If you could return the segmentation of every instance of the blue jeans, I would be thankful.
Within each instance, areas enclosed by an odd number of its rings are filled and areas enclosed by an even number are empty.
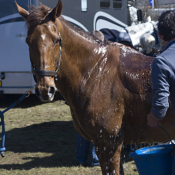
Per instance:
[[[95,147],[93,143],[90,142],[85,139],[80,135],[78,133],[77,140],[77,144],[76,148],[77,152],[77,159],[80,164],[85,165],[86,162],[88,157],[89,151],[90,149],[91,153],[91,164],[92,166],[96,166],[99,165],[99,160],[97,156],[95,151]]]

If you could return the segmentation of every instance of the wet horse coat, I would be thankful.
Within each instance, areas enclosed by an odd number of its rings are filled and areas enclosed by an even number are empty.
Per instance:
[[[28,25],[28,34],[26,41],[29,47],[31,63],[35,71],[37,84],[36,93],[42,101],[50,101],[54,98],[55,87],[59,90],[69,104],[72,113],[73,121],[76,131],[95,144],[97,154],[99,158],[103,175],[112,174],[118,175],[123,173],[122,164],[120,159],[121,149],[123,144],[129,144],[135,142],[136,133],[141,126],[146,123],[146,117],[150,110],[151,106],[151,88],[150,81],[151,63],[153,59],[142,54],[128,47],[118,43],[113,43],[107,41],[103,42],[94,36],[70,24],[61,17],[62,7],[62,3],[60,0],[53,10],[47,7],[42,5],[37,8],[32,7],[30,13],[21,7],[16,3],[19,12],[24,18]],[[168,140],[167,136],[159,130],[147,127],[145,127],[138,136],[138,142],[158,142]],[[173,124],[173,111],[170,109],[166,118],[162,121],[162,125],[174,139]],[[60,67],[57,63],[60,57]],[[58,76],[55,77],[55,71]],[[58,67],[59,66],[59,71],[56,71]],[[62,50],[61,57],[59,56]]]

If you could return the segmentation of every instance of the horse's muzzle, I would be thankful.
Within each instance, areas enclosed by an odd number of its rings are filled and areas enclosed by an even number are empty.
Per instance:
[[[42,102],[46,102],[53,101],[55,93],[55,87],[51,86],[51,87],[46,88],[48,89],[40,89],[37,87],[35,88],[35,92],[37,96]]]

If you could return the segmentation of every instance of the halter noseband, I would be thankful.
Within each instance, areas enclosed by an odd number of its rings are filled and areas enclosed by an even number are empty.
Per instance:
[[[57,69],[55,71],[43,70],[45,69],[41,70],[37,70],[33,64],[32,67],[32,72],[34,76],[35,82],[36,80],[36,75],[42,76],[46,76],[55,77],[55,80],[57,80],[56,77],[57,77],[57,73],[59,70],[61,57],[62,51],[61,46],[62,48],[62,40],[60,32],[59,31],[59,36],[58,41],[60,46],[59,49],[60,53],[59,51],[59,58],[57,64]]]

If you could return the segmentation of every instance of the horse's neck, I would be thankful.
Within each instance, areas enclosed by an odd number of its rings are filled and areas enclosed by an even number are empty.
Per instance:
[[[63,22],[62,35],[62,43],[63,41],[62,55],[60,67],[60,75],[61,73],[60,80],[60,84],[64,84],[64,88],[63,86],[61,87],[63,92],[62,91],[63,94],[67,90],[71,94],[70,89],[68,90],[68,87],[71,87],[72,92],[74,92],[78,90],[84,80],[88,78],[96,68],[99,61],[99,60],[103,59],[102,57],[104,53],[105,52],[106,52],[105,46],[100,46],[94,39],[94,37],[80,30],[78,32],[72,28],[69,28],[66,23],[64,24]]]
[[[91,53],[95,47],[98,47],[96,41],[94,39],[93,35],[90,35],[84,31],[75,27],[71,26],[70,24],[63,20],[62,22],[63,26],[62,31],[64,32],[62,32],[66,41],[65,42],[63,41],[66,46],[65,48],[66,53],[72,56],[73,56],[72,59],[74,59],[75,58],[77,60],[75,57],[75,55],[78,56],[79,57],[78,59],[85,59],[81,56],[85,54],[84,52],[86,52],[86,54],[87,55]],[[72,55],[73,53],[74,55]]]
[[[64,57],[62,61],[67,63],[67,67],[68,66],[71,72],[72,70],[75,75],[76,71],[77,71],[79,75],[80,76],[85,73],[85,71],[94,67],[99,58],[95,54],[99,48],[99,46],[92,35],[90,35],[81,30],[77,30],[71,27],[70,29],[67,25],[69,24],[64,24],[63,27],[63,53]]]

